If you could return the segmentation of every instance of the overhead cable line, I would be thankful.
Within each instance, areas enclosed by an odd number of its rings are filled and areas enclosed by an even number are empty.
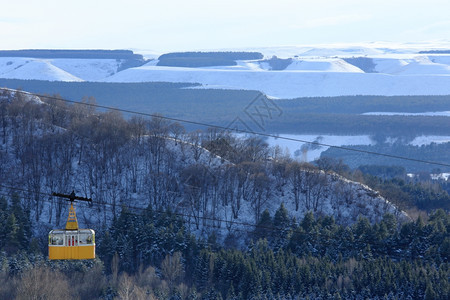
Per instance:
[[[251,223],[229,220],[210,217],[204,216],[196,216],[177,212],[166,210],[150,209],[151,213],[155,213],[160,215],[170,213],[179,217],[183,218],[184,221],[188,221],[184,218],[193,219],[197,219],[216,222],[222,222],[226,224],[239,225],[247,227],[254,227],[260,229],[266,229],[274,231],[284,231],[284,228],[265,226]],[[103,205],[112,207],[114,206],[121,207],[120,203],[115,205],[111,203],[94,201],[88,206],[101,206]],[[150,211],[145,207],[139,207],[127,205],[125,207],[131,210],[140,211]],[[20,188],[13,187],[9,186],[0,185],[0,186],[14,190],[25,192],[33,193],[32,191]],[[129,214],[138,216],[142,216],[142,215],[129,211],[122,213]],[[233,230],[243,231],[249,233],[253,233],[250,231],[238,228],[234,228]],[[210,227],[215,228],[222,228],[208,224],[202,224],[202,226]],[[43,199],[40,201],[44,202],[53,203],[49,200]],[[10,195],[0,192],[0,196],[1,195],[6,197]],[[48,196],[53,196],[52,194],[40,193],[40,194]]]
[[[327,144],[315,141],[309,141],[272,134],[261,132],[256,132],[235,128],[231,128],[223,126],[211,124],[195,121],[178,118],[164,116],[155,114],[140,112],[108,106],[71,100],[63,99],[58,97],[41,95],[20,91],[16,91],[19,93],[23,93],[27,95],[32,95],[49,99],[57,100],[69,103],[85,105],[97,108],[137,115],[148,117],[158,118],[178,122],[207,127],[214,128],[226,131],[232,131],[244,134],[255,135],[277,139],[297,142],[338,149],[346,151],[350,151],[367,154],[403,160],[434,165],[448,167],[450,167],[450,164],[407,157],[402,156],[371,151]],[[6,90],[11,91],[10,89],[0,88],[0,90]]]

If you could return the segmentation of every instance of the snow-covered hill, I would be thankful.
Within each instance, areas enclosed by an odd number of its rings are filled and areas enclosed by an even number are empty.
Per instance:
[[[22,105],[22,116],[6,115],[6,124],[0,147],[0,175],[3,181],[0,191],[6,193],[9,187],[30,192],[24,199],[38,225],[46,233],[49,227],[59,226],[67,216],[55,202],[41,196],[50,194],[55,190],[73,190],[95,199],[97,209],[86,210],[79,218],[80,223],[90,228],[101,228],[113,218],[112,214],[118,211],[122,205],[137,208],[144,208],[151,204],[158,209],[173,209],[186,218],[192,231],[201,234],[209,230],[217,231],[219,238],[224,238],[228,233],[248,230],[248,224],[254,224],[259,215],[267,208],[272,216],[282,203],[298,221],[310,210],[319,215],[331,215],[339,224],[351,224],[356,222],[360,216],[365,216],[372,222],[378,222],[386,212],[396,215],[400,221],[409,219],[407,215],[367,186],[344,178],[336,174],[318,170],[310,165],[300,164],[287,160],[269,159],[269,150],[265,144],[261,144],[255,161],[232,162],[220,157],[201,146],[211,144],[208,135],[194,134],[181,134],[176,138],[167,136],[161,131],[141,132],[139,136],[125,136],[126,132],[120,133],[120,125],[126,125],[126,121],[108,113],[85,117],[77,124],[84,124],[94,130],[98,141],[85,135],[80,139],[72,139],[72,135],[79,136],[77,126],[55,127],[49,114],[43,113],[34,115],[26,112],[35,109],[25,101],[14,105]],[[247,147],[249,141],[229,137],[230,146],[245,153],[254,146]],[[51,110],[52,104],[43,105],[37,98],[24,98],[42,107],[42,111]],[[14,99],[14,91],[4,91],[3,100]],[[30,159],[23,159],[24,153],[33,153]],[[33,178],[38,185],[31,185],[29,178]],[[13,122],[14,118],[21,118],[21,122]],[[96,126],[90,126],[89,122],[95,122]]]
[[[450,42],[438,44],[402,44],[372,43],[360,45],[332,45],[262,48],[244,49],[262,53],[265,57],[260,60],[246,60],[236,61],[236,66],[214,66],[191,68],[181,67],[159,66],[156,58],[143,66],[131,68],[121,68],[122,61],[118,59],[84,58],[44,58],[0,57],[0,78],[19,79],[31,79],[55,81],[143,82],[179,82],[200,83],[202,88],[215,88],[257,90],[276,98],[291,98],[307,96],[376,95],[450,95],[450,53],[444,50],[450,49]],[[269,60],[275,57],[284,59],[287,63],[285,67],[275,71],[270,65]],[[228,52],[243,49],[227,49]]]
[[[51,60],[28,58],[11,58],[5,57],[0,59],[0,75],[2,78],[17,79],[23,79],[28,80],[32,79],[37,80],[62,81],[81,81],[83,80],[67,71],[54,65]]]

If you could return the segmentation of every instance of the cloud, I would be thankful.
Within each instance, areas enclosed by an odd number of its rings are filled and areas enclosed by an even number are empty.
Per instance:
[[[442,39],[447,39],[450,34],[450,20],[446,20],[444,21],[440,21],[436,22],[420,27],[409,29],[402,32],[402,37],[408,37],[413,40],[419,40]]]
[[[292,27],[299,29],[326,27],[339,25],[353,23],[367,20],[371,19],[371,15],[355,14],[349,14],[345,15],[340,15],[313,19],[305,20],[303,23]]]
[[[450,20],[445,20],[447,21],[442,21],[433,23],[422,27],[416,30],[415,31],[415,32],[426,33],[434,33],[437,31],[443,32],[442,31],[450,32]]]

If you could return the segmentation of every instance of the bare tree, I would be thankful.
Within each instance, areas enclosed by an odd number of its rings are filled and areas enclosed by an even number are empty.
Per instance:
[[[172,255],[167,254],[164,260],[162,261],[161,266],[161,272],[164,278],[169,282],[169,286],[172,287],[176,284],[179,279],[181,279],[184,273],[184,269],[183,265],[181,261],[182,256],[180,252],[176,252]]]
[[[134,116],[130,119],[129,124],[129,126],[132,137],[136,139],[137,143],[140,144],[144,135],[145,135],[146,131],[146,122],[144,118],[139,116]]]
[[[169,126],[169,131],[171,136],[175,141],[176,146],[185,133],[185,129],[180,123],[176,122]]]
[[[3,144],[6,144],[7,136],[7,130],[9,122],[8,109],[8,105],[6,102],[0,101],[0,119],[2,127]]]
[[[294,161],[286,166],[286,172],[288,175],[289,182],[291,183],[292,188],[292,192],[294,196],[295,209],[298,211],[300,203],[300,198],[302,190],[302,188],[304,173],[302,169],[302,165],[298,162]]]
[[[206,167],[200,164],[195,164],[187,167],[183,170],[181,174],[181,178],[183,185],[184,196],[185,202],[189,204],[192,216],[194,217],[194,221],[198,230],[200,223],[200,219],[202,215],[204,215],[207,210],[208,206],[208,183],[210,178],[208,178],[208,171]]]
[[[134,277],[129,276],[127,273],[122,273],[119,279],[119,284],[117,292],[119,296],[114,299],[127,300],[141,300],[146,299],[148,298],[144,290],[135,283]]]
[[[321,171],[318,171],[313,173],[312,180],[313,184],[311,192],[312,207],[315,213],[316,212],[317,212],[321,206],[324,200],[324,198],[328,197],[329,190],[328,187],[328,179],[326,173],[325,173]]]
[[[238,219],[239,213],[241,206],[241,198],[240,200],[241,195],[239,187],[239,169],[234,165],[226,165],[222,167],[221,173],[218,177],[220,183],[219,184],[220,192],[219,190],[221,201],[222,199],[222,205],[226,207],[230,206],[232,214],[231,215],[233,219]]]
[[[271,192],[271,186],[269,178],[263,170],[262,172],[258,172],[251,175],[252,184],[253,186],[252,199],[251,204],[254,210],[255,218],[255,223],[258,222],[265,204],[266,204],[270,197]]]
[[[248,162],[267,161],[269,152],[268,145],[265,141],[260,138],[256,137],[251,137],[249,138],[240,140],[236,147],[236,152],[239,157],[236,158],[237,162]]]
[[[204,150],[202,147],[202,132],[198,130],[188,134],[188,142],[190,146],[194,160],[197,162],[199,161],[201,157],[204,152]]]
[[[286,159],[280,159],[278,160],[273,160],[271,166],[271,170],[273,175],[275,179],[275,185],[277,189],[281,192],[283,191],[283,187],[285,186],[288,181],[289,174],[287,171],[287,166],[289,165],[289,161]]]
[[[70,292],[72,290],[69,285],[68,281],[63,274],[57,271],[53,271],[48,268],[49,267],[39,266],[24,272],[18,286],[16,299],[72,299],[73,297]]]

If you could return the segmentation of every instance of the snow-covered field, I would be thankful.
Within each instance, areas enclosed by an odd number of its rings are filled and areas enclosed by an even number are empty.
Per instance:
[[[0,57],[0,78],[19,79],[32,79],[56,81],[144,82],[155,81],[201,83],[203,88],[216,88],[257,90],[276,98],[292,98],[306,96],[377,95],[450,95],[450,54],[430,53],[420,53],[420,51],[450,49],[450,41],[441,43],[413,44],[368,43],[357,45],[330,45],[241,49],[223,49],[215,51],[258,51],[264,55],[264,60],[237,61],[237,66],[217,66],[198,68],[164,67],[156,65],[158,54],[141,52],[145,56],[153,59],[143,66],[119,71],[120,61],[112,59],[50,59],[7,57]],[[292,60],[285,70],[273,71],[267,61],[274,56]],[[365,73],[358,63],[346,61],[348,58],[352,59],[359,58],[372,65],[370,73]]]
[[[104,80],[108,82],[142,82],[153,81],[201,83],[206,89],[210,86],[233,89],[258,90],[270,96],[278,98],[288,98],[322,96],[361,95],[384,95],[388,96],[401,95],[445,95],[450,94],[450,72],[448,76],[424,75],[402,75],[394,76],[389,74],[352,72],[284,71],[268,71],[217,69],[181,68],[149,66],[124,70]]]
[[[449,143],[450,141],[450,136],[419,136],[409,143],[412,145],[417,146],[428,145],[432,143],[440,144],[441,143]]]
[[[301,161],[313,161],[320,158],[321,153],[327,150],[331,146],[340,146],[363,145],[370,145],[375,144],[368,135],[343,136],[329,135],[294,135],[284,134],[280,136],[288,139],[278,138],[267,138],[266,142],[273,147],[277,146],[285,153]],[[315,144],[306,143],[312,142],[329,146],[323,146]]]
[[[436,112],[428,112],[416,113],[396,112],[368,112],[362,114],[364,115],[382,115],[393,116],[397,115],[410,116],[441,116],[450,117],[450,111],[440,111]]]

